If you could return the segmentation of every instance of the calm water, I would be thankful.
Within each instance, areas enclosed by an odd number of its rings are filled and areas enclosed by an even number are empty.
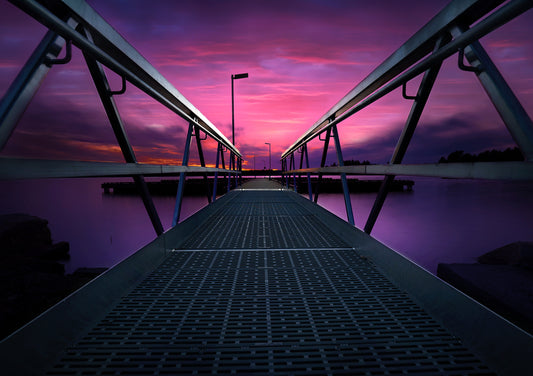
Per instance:
[[[471,263],[480,255],[501,246],[517,241],[533,241],[533,184],[521,182],[467,181],[426,178],[416,178],[413,192],[393,193],[389,194],[372,232],[374,237],[433,273],[436,273],[438,263],[446,262]],[[351,195],[356,227],[363,228],[374,201],[376,194]],[[338,195],[320,195],[319,204],[346,220],[343,198]]]
[[[497,247],[519,240],[533,241],[532,215],[533,211],[533,183],[481,182],[418,178],[412,192],[393,193],[389,195],[372,234],[386,244],[435,274],[438,262],[474,262],[476,257]],[[90,179],[62,180],[49,180],[0,182],[0,213],[22,212],[48,219],[54,241],[67,240],[71,246],[71,259],[66,265],[68,273],[82,266],[92,267],[112,266],[154,238],[155,234],[139,197],[104,195],[100,187],[102,180]],[[362,229],[376,194],[352,194],[351,198],[357,226]],[[170,226],[174,203],[174,197],[153,197],[165,230]],[[319,204],[341,217],[346,218],[342,194],[321,194]],[[199,197],[186,197],[181,217],[186,218],[207,204],[207,199]]]
[[[30,214],[47,219],[52,233],[53,241],[69,241],[71,258],[66,265],[67,272],[71,272],[80,267],[109,267],[119,262],[155,238],[156,235],[140,198],[135,196],[104,195],[100,185],[104,180],[96,179],[43,179],[45,180],[0,182],[0,214],[17,212]],[[165,230],[171,226],[175,198],[154,196],[154,201]],[[182,211],[182,219],[186,218],[207,205],[207,198],[192,197],[184,200]],[[108,181],[125,181],[118,179],[104,179]]]

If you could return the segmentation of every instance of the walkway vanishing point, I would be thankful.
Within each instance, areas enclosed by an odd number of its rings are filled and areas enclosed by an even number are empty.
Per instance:
[[[1,344],[2,367],[9,374],[41,374],[46,368],[50,375],[88,375],[271,374],[393,375],[398,374],[453,375],[528,374],[533,343],[529,335],[359,230],[308,200],[267,180],[259,179],[225,195],[101,276],[47,312]]]

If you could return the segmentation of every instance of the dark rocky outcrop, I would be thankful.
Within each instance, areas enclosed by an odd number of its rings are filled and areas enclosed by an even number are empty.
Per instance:
[[[481,264],[500,265],[508,265],[520,267],[533,271],[533,242],[515,242],[496,249],[483,255],[478,258],[478,262]]]
[[[69,259],[69,244],[63,241],[53,244],[51,233],[46,220],[37,217],[24,214],[9,214],[0,216],[0,339],[8,335],[66,296],[85,284],[103,271],[99,269],[88,269],[66,275],[64,265],[60,262]]]
[[[439,277],[509,320],[533,334],[533,242],[516,242],[494,250],[479,257],[477,264],[439,264],[437,273]]]

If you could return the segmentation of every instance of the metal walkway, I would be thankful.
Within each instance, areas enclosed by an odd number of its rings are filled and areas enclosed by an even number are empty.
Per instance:
[[[1,344],[2,364],[13,374],[41,374],[45,364],[49,375],[167,375],[190,374],[316,374],[383,375],[406,374],[450,375],[524,374],[533,346],[531,337],[335,216],[292,192],[280,190],[261,190],[235,190],[178,226],[182,233],[164,240],[169,251],[156,262],[147,262],[149,253],[156,254],[149,246],[82,289]],[[138,282],[132,283],[132,270],[151,269],[137,274]],[[30,360],[20,352],[35,354]],[[107,297],[113,303],[99,302]]]

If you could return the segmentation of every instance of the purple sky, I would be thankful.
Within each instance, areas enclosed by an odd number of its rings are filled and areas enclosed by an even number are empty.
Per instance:
[[[447,4],[443,0],[367,1],[340,0],[258,1],[117,1],[91,0],[90,4],[182,93],[230,139],[231,135],[231,74],[249,72],[249,78],[235,82],[236,144],[247,161],[245,167],[252,168],[255,154],[257,169],[268,165],[268,142],[272,143],[273,167],[278,167],[279,155],[332,106]],[[66,66],[54,66],[1,155],[112,161],[121,161],[122,157],[80,52],[75,47],[73,61]],[[515,145],[473,73],[458,70],[456,57],[452,57],[444,64],[405,160],[409,162],[436,162],[440,157],[458,149],[473,153],[493,148],[500,149]],[[116,98],[129,136],[139,160],[145,162],[180,163],[187,123],[129,84],[127,94]],[[342,124],[339,129],[345,159],[367,159],[373,162],[388,162],[411,105],[397,90]],[[481,41],[531,116],[533,109],[533,44],[531,40],[533,12],[529,11]],[[4,1],[0,5],[0,94],[3,95],[20,68],[45,33],[45,28],[9,3]],[[321,141],[310,142],[311,158],[315,166],[320,157]],[[111,71],[109,78],[118,91],[120,80]],[[408,84],[408,92],[414,93],[419,79]],[[208,153],[208,163],[214,163],[213,153]],[[327,163],[336,160],[331,150]],[[205,148],[215,150],[212,141]]]

